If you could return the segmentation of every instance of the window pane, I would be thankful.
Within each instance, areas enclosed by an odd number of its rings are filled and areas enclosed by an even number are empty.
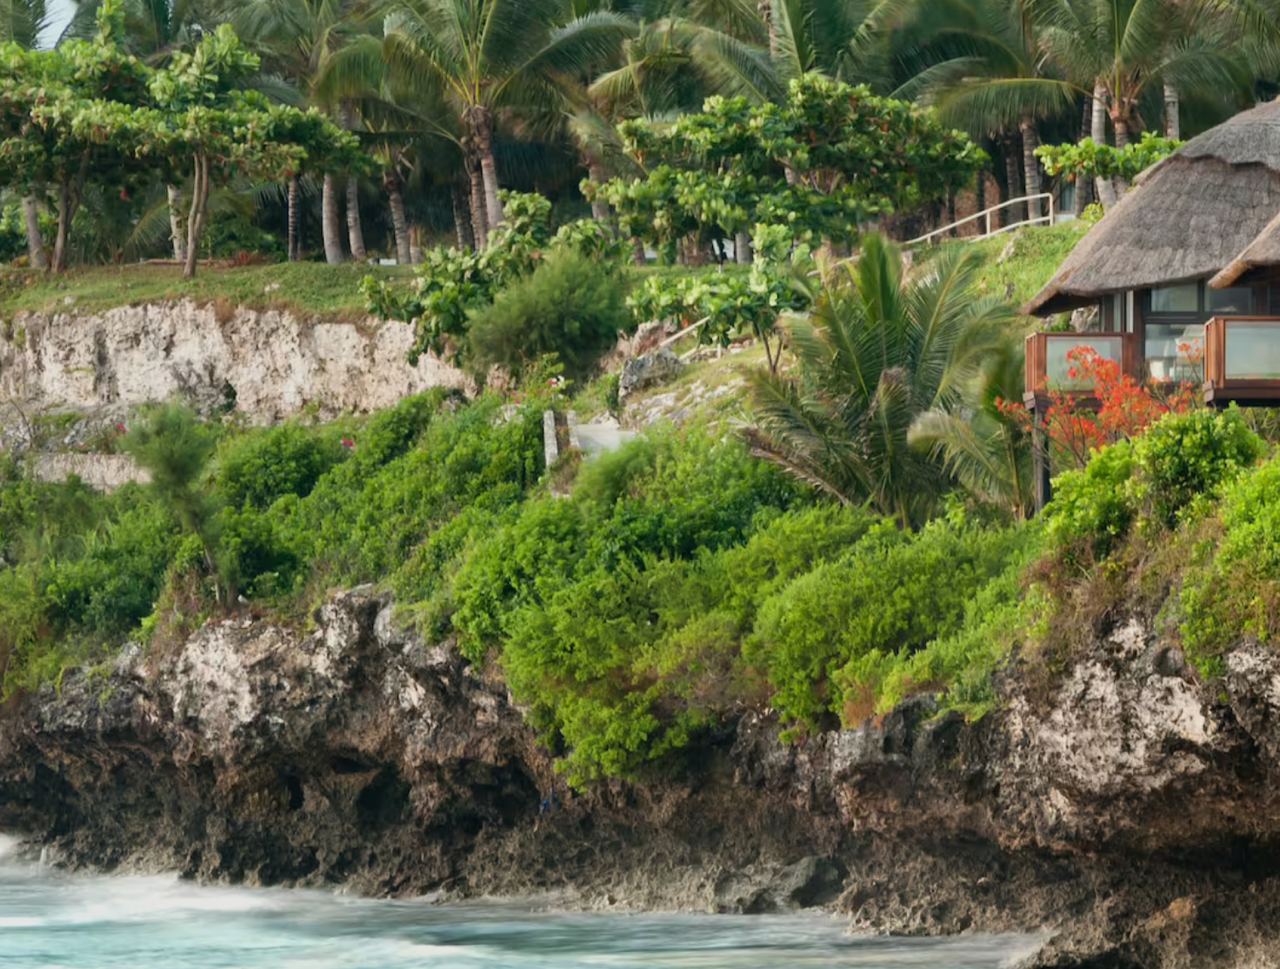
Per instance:
[[[1199,283],[1188,283],[1172,286],[1154,288],[1151,292],[1151,309],[1153,313],[1196,313],[1199,309]]]
[[[1076,367],[1076,362],[1067,358],[1072,349],[1080,347],[1090,347],[1102,358],[1122,365],[1122,339],[1118,336],[1109,336],[1098,334],[1063,335],[1051,334],[1046,343],[1046,383],[1049,390],[1089,390],[1093,389],[1087,380],[1071,377],[1070,371]]]
[[[1236,380],[1280,379],[1280,328],[1273,324],[1254,324],[1238,322],[1227,325],[1225,345],[1226,353],[1225,369],[1227,379]]]
[[[1221,290],[1207,289],[1208,308],[1211,313],[1220,314],[1248,314],[1253,312],[1253,291],[1251,287],[1235,287]]]
[[[1151,380],[1198,383],[1203,381],[1204,324],[1149,324],[1145,327],[1146,339],[1145,352],[1147,373]]]

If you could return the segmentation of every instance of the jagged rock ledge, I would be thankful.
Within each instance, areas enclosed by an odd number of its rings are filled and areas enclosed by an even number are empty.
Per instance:
[[[855,928],[912,933],[1044,929],[1050,940],[1033,964],[1046,967],[1237,967],[1270,965],[1280,939],[1279,815],[1271,781],[1280,753],[1280,657],[1258,645],[1243,645],[1230,656],[1225,696],[1205,693],[1174,650],[1164,648],[1135,620],[1119,627],[1055,685],[1033,692],[1010,676],[1001,711],[972,726],[919,697],[876,724],[784,745],[768,717],[748,716],[697,752],[680,774],[641,784],[612,783],[578,796],[566,790],[502,685],[467,666],[449,645],[430,645],[395,628],[391,603],[367,588],[332,597],[309,633],[248,617],[213,623],[172,649],[127,650],[110,671],[72,675],[56,690],[12,701],[0,715],[0,829],[21,830],[61,864],[121,870],[176,870],[199,880],[291,885],[341,885],[370,894],[556,894],[561,904],[579,907],[674,908],[753,912],[817,904],[848,914]]]

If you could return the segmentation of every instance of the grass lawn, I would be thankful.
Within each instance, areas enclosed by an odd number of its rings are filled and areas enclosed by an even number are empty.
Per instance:
[[[18,311],[63,311],[94,312],[120,306],[189,298],[202,302],[221,300],[254,309],[280,308],[323,318],[363,318],[365,302],[356,287],[364,275],[411,277],[410,267],[374,267],[350,264],[333,267],[317,262],[298,262],[229,268],[201,267],[195,280],[185,281],[177,265],[142,264],[75,269],[58,276],[29,270],[0,271],[0,313],[9,318]]]

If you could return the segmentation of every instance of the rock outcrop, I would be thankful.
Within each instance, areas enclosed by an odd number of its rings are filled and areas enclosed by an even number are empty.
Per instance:
[[[308,632],[248,616],[210,624],[180,644],[125,650],[111,671],[68,676],[58,689],[14,700],[0,716],[0,829],[25,831],[52,858],[69,866],[178,871],[204,880],[295,885],[341,884],[375,894],[560,894],[565,904],[755,912],[820,905],[848,913],[855,928],[910,933],[1044,929],[1049,938],[1036,967],[1237,967],[1270,965],[1280,939],[1280,880],[1276,876],[1280,813],[1271,780],[1280,764],[1280,653],[1245,643],[1228,657],[1225,688],[1207,692],[1177,654],[1138,621],[1124,622],[1056,680],[1009,676],[1000,711],[972,725],[920,695],[878,722],[787,744],[768,715],[746,715],[661,778],[570,792],[500,682],[469,668],[448,644],[432,645],[396,628],[391,604],[369,589],[331,597]]]
[[[44,410],[98,412],[183,397],[205,410],[236,410],[255,422],[273,422],[308,409],[323,417],[351,411],[363,412],[391,406],[404,397],[437,386],[463,386],[464,375],[425,354],[414,367],[406,359],[414,336],[410,326],[375,321],[337,322],[305,319],[287,311],[228,308],[188,301],[119,307],[99,313],[18,314],[6,327],[6,338],[0,341],[0,398],[16,402],[28,413]]]

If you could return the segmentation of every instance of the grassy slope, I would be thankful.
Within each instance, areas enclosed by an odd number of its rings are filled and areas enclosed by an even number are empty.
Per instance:
[[[1079,221],[1049,227],[1025,229],[1005,235],[969,242],[951,243],[947,245],[972,247],[982,254],[985,265],[979,281],[979,291],[1003,296],[1020,307],[1031,299],[1052,277],[1054,273],[1089,228]]]
[[[229,268],[203,267],[194,281],[184,281],[177,266],[148,264],[77,269],[59,277],[18,269],[0,273],[0,313],[7,317],[19,311],[65,311],[73,307],[80,312],[95,312],[119,306],[188,298],[201,302],[221,300],[254,309],[285,308],[305,314],[331,318],[363,318],[365,304],[356,286],[365,274],[409,276],[409,269],[347,265],[332,267],[320,263],[304,262]]]

